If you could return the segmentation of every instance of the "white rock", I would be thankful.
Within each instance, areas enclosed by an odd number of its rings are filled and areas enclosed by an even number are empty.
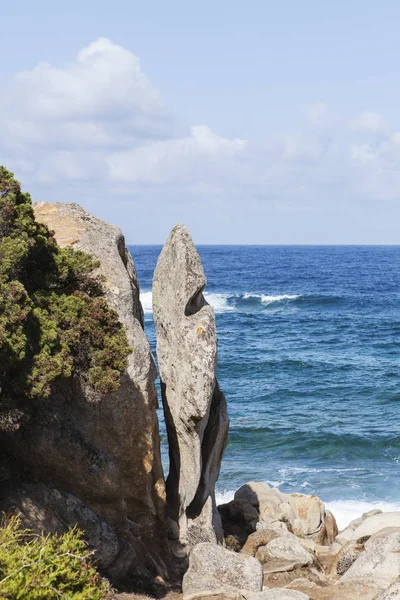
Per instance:
[[[383,529],[389,527],[400,527],[400,511],[396,512],[388,512],[374,515],[367,518],[354,530],[352,538],[354,541],[364,537],[371,536]]]
[[[285,535],[274,539],[265,546],[265,558],[285,560],[295,563],[295,568],[299,567],[308,566],[312,564],[314,560],[313,555],[307,550],[303,546],[295,536],[289,535]]]
[[[188,600],[197,596],[211,594],[221,590],[247,590],[251,592],[258,592],[262,590],[262,566],[255,558],[232,552],[218,545],[210,543],[200,543],[193,548],[189,557],[189,567],[183,578],[182,588],[184,600]]]

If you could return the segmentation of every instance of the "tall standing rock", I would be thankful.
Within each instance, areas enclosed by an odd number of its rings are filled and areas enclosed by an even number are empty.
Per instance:
[[[165,525],[165,485],[161,461],[157,413],[157,395],[155,385],[156,369],[147,339],[143,330],[143,314],[139,298],[139,289],[134,265],[119,229],[92,216],[76,204],[58,204],[37,203],[34,207],[36,219],[54,230],[58,244],[91,253],[100,263],[99,272],[103,276],[106,297],[109,304],[118,314],[120,322],[124,325],[129,343],[133,349],[127,360],[127,367],[121,378],[120,388],[115,392],[104,395],[97,394],[80,380],[74,378],[59,382],[53,386],[51,397],[38,403],[21,429],[4,440],[6,450],[16,465],[15,471],[22,481],[32,481],[72,494],[113,527],[125,543],[132,544],[144,565],[128,565],[129,575],[146,574],[149,564],[154,574],[165,574],[162,553]]]
[[[226,443],[229,423],[225,398],[216,381],[217,343],[214,311],[202,295],[206,281],[200,257],[186,228],[178,224],[172,231],[159,257],[153,280],[153,309],[157,335],[157,354],[160,372],[163,402],[169,443],[170,469],[167,481],[167,515],[179,523],[180,539],[192,545],[199,541],[213,541],[222,539],[221,519],[215,505],[215,484],[218,477],[223,453]]]

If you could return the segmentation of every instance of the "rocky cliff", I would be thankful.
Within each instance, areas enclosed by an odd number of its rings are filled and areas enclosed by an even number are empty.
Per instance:
[[[3,508],[17,507],[25,516],[26,522],[53,531],[77,522],[87,531],[101,557],[100,564],[114,581],[131,579],[150,588],[158,576],[166,577],[165,487],[161,461],[157,414],[157,395],[155,387],[156,370],[148,342],[143,330],[143,319],[135,268],[120,230],[92,216],[76,204],[49,204],[39,203],[34,206],[36,219],[52,229],[59,244],[88,252],[101,262],[99,269],[109,305],[117,312],[132,348],[118,391],[105,395],[97,394],[77,378],[64,380],[53,386],[51,397],[36,404],[28,419],[19,429],[1,439],[8,456],[14,482],[2,485]]]
[[[154,279],[154,310],[158,341],[157,345],[171,462],[166,494],[161,459],[157,415],[156,368],[143,327],[143,316],[135,267],[120,230],[92,216],[78,205],[37,203],[34,207],[35,218],[53,231],[58,245],[90,253],[98,262],[98,272],[107,302],[116,312],[125,330],[131,350],[117,391],[106,394],[97,393],[81,376],[62,378],[53,383],[50,397],[34,402],[19,427],[0,435],[3,454],[0,496],[1,508],[8,512],[19,511],[23,516],[25,525],[37,530],[61,532],[77,524],[85,531],[90,547],[94,549],[99,567],[113,582],[154,591],[187,566],[187,550],[200,541],[223,542],[222,522],[215,503],[215,486],[228,433],[227,402],[216,381],[217,344],[214,313],[203,297],[205,278],[200,258],[186,229],[180,225],[174,228],[160,256]]]

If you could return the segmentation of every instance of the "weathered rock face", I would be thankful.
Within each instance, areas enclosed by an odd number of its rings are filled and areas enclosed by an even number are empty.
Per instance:
[[[0,491],[0,500],[3,508],[8,514],[17,512],[22,518],[25,526],[39,534],[43,532],[61,534],[76,525],[85,533],[85,538],[90,549],[94,551],[94,555],[97,567],[113,581],[123,583],[128,586],[147,586],[155,578],[147,566],[152,564],[153,559],[138,536],[131,535],[125,536],[118,535],[112,526],[92,511],[80,500],[71,494],[50,488],[42,484],[29,484],[3,486]]]
[[[225,398],[216,381],[217,345],[214,311],[204,298],[203,293],[206,281],[200,258],[185,227],[177,225],[172,231],[160,255],[154,275],[153,288],[153,309],[157,335],[157,354],[161,378],[164,409],[168,434],[170,458],[170,470],[167,482],[167,509],[169,517],[179,523],[180,539],[192,545],[199,541],[214,541],[222,538],[222,529],[219,515],[216,509],[214,491],[226,442],[229,424]]]
[[[114,393],[101,396],[86,388],[77,380],[64,381],[54,386],[54,391],[48,400],[38,402],[27,423],[3,441],[12,463],[18,465],[15,470],[23,481],[35,481],[75,496],[116,530],[120,536],[141,538],[146,547],[154,549],[158,566],[154,571],[163,572],[159,555],[164,539],[165,486],[161,463],[158,424],[156,412],[157,396],[154,383],[156,370],[148,342],[143,330],[142,310],[139,299],[139,289],[134,266],[120,230],[92,216],[76,204],[51,204],[39,203],[34,206],[36,218],[53,229],[59,244],[88,252],[100,261],[99,270],[105,281],[106,297],[111,307],[117,311],[133,350],[128,359],[127,369],[122,375],[120,388]]]

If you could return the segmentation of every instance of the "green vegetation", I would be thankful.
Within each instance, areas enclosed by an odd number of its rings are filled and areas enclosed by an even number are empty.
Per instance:
[[[0,600],[53,600],[60,598],[68,600],[102,600],[109,591],[109,586],[98,574],[91,562],[91,554],[82,538],[81,532],[75,528],[60,536],[54,535],[36,535],[29,531],[21,529],[19,517],[11,517],[0,529]]]
[[[61,378],[78,376],[100,393],[112,392],[119,387],[121,374],[126,364],[126,358],[130,350],[125,333],[115,312],[109,308],[103,295],[101,279],[92,273],[99,265],[91,256],[79,251],[59,248],[52,232],[44,225],[35,221],[30,194],[22,192],[19,182],[4,167],[0,167],[0,395],[4,398],[45,398],[50,395],[53,382]]]

